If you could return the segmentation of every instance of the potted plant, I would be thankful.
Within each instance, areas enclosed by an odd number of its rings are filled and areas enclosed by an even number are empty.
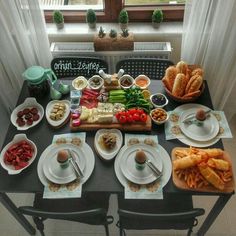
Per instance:
[[[102,26],[100,26],[98,35],[99,37],[100,38],[106,37],[105,36],[106,34]]]
[[[153,11],[152,18],[152,23],[154,28],[158,28],[160,24],[163,20],[163,14],[162,10],[158,9],[156,9]]]
[[[96,19],[96,14],[94,10],[92,9],[88,9],[87,12],[86,16],[86,20],[89,25],[89,27],[93,29],[96,28],[96,21],[97,17]]]
[[[55,10],[53,13],[53,21],[56,25],[58,30],[63,28],[64,26],[64,18],[62,12],[58,10]]]
[[[126,29],[128,28],[128,24],[129,20],[128,12],[124,9],[122,9],[119,14],[119,22],[121,30]]]

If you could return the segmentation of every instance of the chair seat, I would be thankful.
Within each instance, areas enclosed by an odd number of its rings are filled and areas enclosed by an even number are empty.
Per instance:
[[[191,210],[193,210],[193,204],[191,196],[183,195],[175,196],[177,195],[166,195],[163,200],[129,200],[122,198],[124,197],[119,196],[118,201],[118,205],[120,213],[120,223],[124,229],[135,229],[139,230],[150,229],[180,229],[178,230],[188,229],[194,225],[195,217],[188,217],[184,214],[187,212],[191,213]]]

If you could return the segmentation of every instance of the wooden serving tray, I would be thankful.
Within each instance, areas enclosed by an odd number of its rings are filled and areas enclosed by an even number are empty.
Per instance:
[[[104,128],[107,129],[118,129],[124,131],[151,131],[152,126],[152,122],[150,116],[148,116],[146,123],[137,122],[124,124],[116,123],[81,123],[81,125],[77,127],[73,127],[72,124],[71,120],[70,122],[70,127],[71,131],[93,131]]]
[[[175,185],[177,187],[183,190],[205,192],[215,192],[230,193],[234,191],[235,185],[234,179],[234,175],[233,174],[232,179],[231,181],[226,183],[225,186],[224,190],[220,190],[211,185],[198,188],[189,188],[184,180],[179,178],[173,168],[172,170],[172,178]],[[225,150],[223,154],[223,159],[228,161],[230,163],[231,167],[230,166],[232,172],[232,162],[229,155]],[[174,154],[176,149],[188,149],[190,148],[185,148],[177,147],[173,149],[171,155],[172,160],[173,162],[176,158],[176,156]]]

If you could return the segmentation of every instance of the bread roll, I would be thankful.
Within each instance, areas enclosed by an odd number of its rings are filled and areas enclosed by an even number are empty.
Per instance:
[[[184,98],[191,98],[199,96],[201,92],[202,91],[198,90],[190,93],[185,94],[183,97]]]
[[[163,83],[167,89],[171,92],[172,91],[172,87],[170,86],[169,82],[165,76],[162,80]]]
[[[186,75],[188,69],[188,65],[183,61],[179,61],[181,62],[178,62],[176,66],[177,72],[178,73],[182,73]]]
[[[199,90],[203,82],[203,80],[202,76],[198,75],[194,75],[196,76],[192,76],[189,81],[187,85],[185,90],[185,94],[191,93],[196,91]]]
[[[184,95],[185,89],[187,82],[185,75],[181,73],[177,74],[177,75],[175,79],[172,91],[172,93],[174,96],[181,97]]]
[[[195,69],[191,72],[191,76],[198,75],[204,76],[203,75],[203,70],[201,68],[197,68]]]
[[[167,81],[168,85],[168,86],[170,89],[168,90],[172,91],[173,86],[175,78],[177,74],[177,69],[173,66],[171,66],[167,68],[165,72],[165,77]]]

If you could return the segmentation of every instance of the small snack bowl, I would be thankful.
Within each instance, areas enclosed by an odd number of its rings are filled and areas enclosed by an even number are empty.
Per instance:
[[[81,90],[81,91],[86,88],[88,83],[87,79],[83,76],[79,76],[73,80],[72,83],[73,88],[77,90]]]
[[[3,149],[0,156],[0,161],[3,168],[7,171],[9,175],[13,175],[18,174],[31,165],[34,160],[35,160],[37,153],[37,148],[35,144],[30,140],[29,140],[25,134],[18,134],[14,136],[13,140],[6,145]]]
[[[158,125],[164,124],[169,118],[169,116],[167,112],[162,108],[156,108],[152,110],[151,109],[150,116],[151,118],[154,123]]]
[[[150,80],[146,75],[140,75],[136,77],[135,80],[135,84],[136,86],[141,88],[142,89],[147,89],[149,86],[151,81]]]
[[[132,87],[134,83],[134,78],[127,74],[123,75],[121,78],[120,76],[119,83],[120,87],[124,89],[128,89]]]
[[[88,81],[88,84],[91,89],[95,90],[99,90],[103,87],[104,83],[104,79],[102,78],[98,75],[96,75],[92,76]]]
[[[157,94],[152,94],[150,97],[151,102],[155,108],[162,108],[167,105],[169,101],[168,100],[166,96],[164,94],[160,93],[155,93]]]

